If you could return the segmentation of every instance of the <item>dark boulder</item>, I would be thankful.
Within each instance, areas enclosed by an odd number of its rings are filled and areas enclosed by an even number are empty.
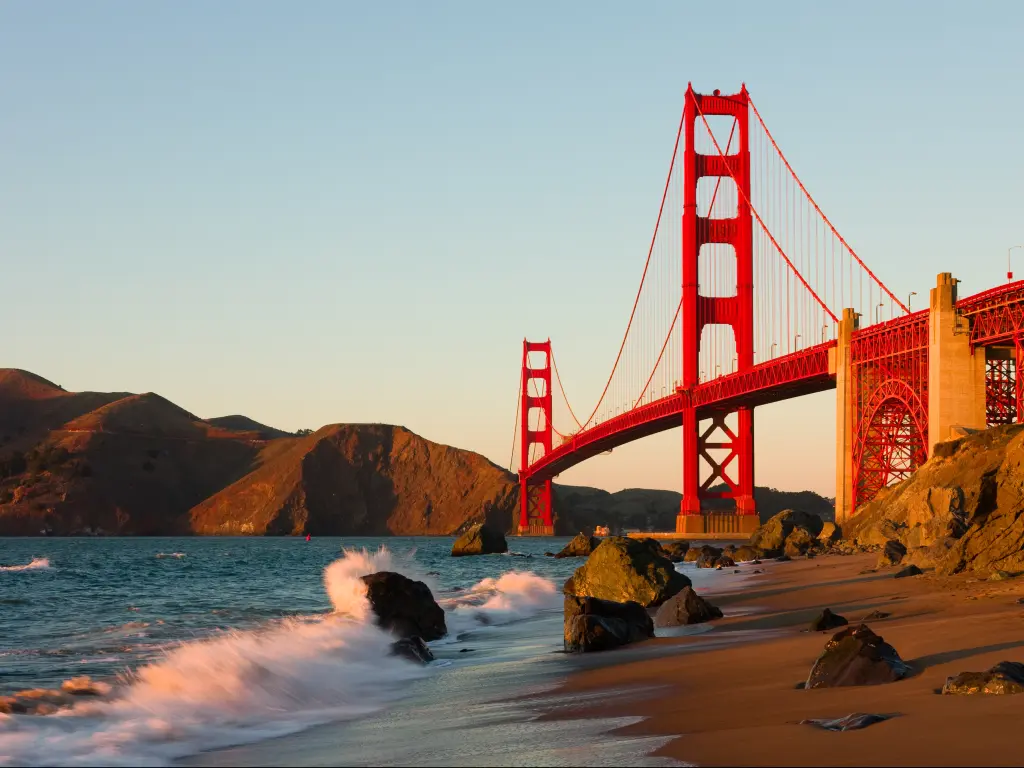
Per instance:
[[[810,625],[809,630],[813,632],[821,631],[825,631],[848,625],[848,621],[845,617],[833,613],[829,608],[825,608],[822,612]]]
[[[899,540],[891,539],[884,544],[878,559],[876,567],[881,567],[894,566],[900,564],[907,552],[906,548]]]
[[[710,567],[713,567],[719,569],[731,567],[735,567],[736,564],[730,556],[726,554],[722,554],[712,562]],[[705,567],[701,565],[701,561],[698,561],[698,567]]]
[[[690,584],[690,579],[676,571],[672,561],[642,541],[620,537],[610,537],[603,540],[587,560],[564,584],[563,594],[581,597],[594,597],[619,603],[634,601],[645,607],[658,606]]]
[[[966,672],[947,678],[942,690],[942,694],[953,695],[987,694],[1002,695],[1024,693],[1024,663],[1003,661],[997,664],[985,672]]]
[[[391,645],[391,655],[398,656],[416,662],[424,664],[428,663],[434,660],[433,654],[422,638],[415,636],[399,639]]]
[[[507,541],[501,530],[485,523],[478,523],[471,527],[457,539],[453,546],[451,553],[452,557],[504,553],[508,551]]]
[[[690,544],[685,541],[675,541],[667,543],[661,546],[667,557],[674,563],[685,561],[686,555],[690,548]]]
[[[766,550],[777,550],[782,549],[787,539],[796,527],[803,528],[815,538],[823,529],[823,520],[816,515],[796,510],[784,510],[771,518],[751,535],[749,543],[753,546]]]
[[[652,619],[642,605],[632,601],[621,603],[589,597],[566,596],[564,602],[564,651],[574,653],[606,650],[653,637],[654,629]]]
[[[723,550],[719,548],[709,545],[703,545],[699,547],[690,547],[684,557],[684,562],[693,562],[704,556],[712,556],[712,559],[716,558],[722,554]]]
[[[399,573],[383,571],[361,577],[367,588],[367,597],[381,627],[402,638],[417,636],[426,640],[434,640],[442,637],[447,633],[444,611],[434,599],[428,587],[422,582],[412,580]]]
[[[872,620],[882,620],[891,616],[892,614],[888,612],[876,610],[868,614],[864,619],[865,621]]]
[[[835,634],[827,643],[824,650],[811,669],[805,687],[809,689],[831,687],[869,685],[893,682],[902,678],[908,674],[909,668],[892,646],[886,643],[866,625],[862,624],[855,627],[849,627]]]
[[[902,578],[920,575],[924,572],[915,565],[908,565],[894,574],[893,578]]]
[[[557,558],[578,557],[586,557],[590,555],[597,546],[601,543],[600,539],[581,532],[568,543],[561,551],[553,556]]]
[[[659,627],[672,627],[706,622],[723,616],[722,611],[701,597],[690,587],[686,587],[659,607],[654,618],[654,626]]]

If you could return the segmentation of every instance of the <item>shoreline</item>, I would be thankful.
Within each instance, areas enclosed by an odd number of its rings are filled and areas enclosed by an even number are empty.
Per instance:
[[[634,717],[640,720],[613,733],[627,737],[671,737],[651,755],[697,765],[1019,765],[1019,700],[1012,696],[941,696],[936,693],[947,677],[965,671],[982,671],[1001,661],[1024,661],[1024,607],[1016,601],[1024,596],[1024,578],[992,582],[966,574],[944,578],[930,574],[894,580],[895,568],[873,570],[877,555],[865,554],[777,563],[758,575],[745,575],[743,589],[707,594],[727,614],[706,633],[653,640],[663,650],[655,658],[606,663],[574,672],[552,696],[586,696],[581,705],[545,715],[549,719]],[[907,678],[887,685],[806,690],[797,689],[835,630],[817,633],[802,631],[826,606],[855,624],[873,611],[889,612],[891,617],[865,622],[893,646],[915,671]],[[861,730],[837,733],[798,724],[803,719],[840,717],[856,712],[898,715]],[[616,696],[616,692],[648,690],[646,697]],[[595,703],[604,694],[608,701]]]

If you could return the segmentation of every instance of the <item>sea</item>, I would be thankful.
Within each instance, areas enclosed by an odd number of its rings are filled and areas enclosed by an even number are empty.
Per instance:
[[[53,689],[72,678],[88,676],[104,695],[76,697],[74,706],[46,714],[0,714],[0,765],[551,765],[678,765],[653,754],[667,739],[619,734],[634,719],[585,719],[568,714],[586,701],[558,694],[559,686],[577,670],[663,652],[670,646],[636,646],[602,654],[573,655],[562,652],[562,583],[583,560],[545,557],[569,541],[565,538],[509,538],[509,554],[451,558],[452,537],[380,538],[16,538],[0,539],[0,697],[29,689]],[[425,582],[446,612],[447,636],[430,644],[436,660],[424,666],[390,655],[391,636],[376,627],[359,577],[380,570],[396,571]],[[743,578],[679,564],[702,593],[736,589]],[[674,632],[713,633],[713,625],[699,625]],[[644,696],[649,690],[615,691],[616,697]]]

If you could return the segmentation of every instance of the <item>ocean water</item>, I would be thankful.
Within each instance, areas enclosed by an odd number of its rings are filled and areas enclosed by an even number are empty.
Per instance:
[[[75,705],[46,715],[0,715],[0,765],[239,765],[514,765],[671,764],[648,755],[665,741],[615,736],[614,729],[630,721],[548,720],[539,716],[577,703],[549,695],[573,670],[650,653],[642,644],[613,654],[572,656],[561,653],[561,584],[582,561],[543,557],[544,550],[557,551],[568,539],[509,539],[513,554],[451,559],[452,537],[416,538],[278,538],[0,539],[0,696],[34,688],[59,688],[63,681],[83,675],[110,686],[109,695],[75,698]],[[393,638],[375,626],[358,577],[379,570],[395,570],[425,581],[445,610],[449,636],[431,644],[437,660],[425,667],[388,655]],[[712,591],[723,575],[686,568],[698,591]],[[733,576],[728,588],[736,588],[743,576]]]

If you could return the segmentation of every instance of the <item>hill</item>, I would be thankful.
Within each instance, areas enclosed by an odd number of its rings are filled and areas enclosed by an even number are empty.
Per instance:
[[[236,433],[251,432],[255,439],[268,440],[284,437],[293,437],[293,434],[260,423],[243,415],[229,415],[229,416],[209,418],[204,420],[210,424]]]
[[[190,533],[187,514],[192,507],[256,467],[267,444],[248,431],[239,432],[204,421],[156,394],[70,393],[31,373],[14,369],[0,370],[0,420],[11,439],[5,440],[0,457],[0,535],[36,535],[44,531],[62,535],[100,531],[118,535],[162,535]]]
[[[673,531],[683,495],[676,491],[645,489],[625,489],[614,493],[588,487],[574,486],[555,486],[556,497],[555,506],[558,517],[555,531],[569,533],[603,524],[615,530],[628,529],[659,531]],[[799,509],[832,521],[834,514],[834,501],[811,491],[788,492],[768,487],[756,487],[755,498],[761,523],[784,509]],[[729,503],[726,499],[708,502],[709,507],[727,508]]]
[[[474,522],[487,520],[507,529],[511,524],[519,495],[514,476],[475,453],[431,442],[402,427],[374,424],[334,424],[302,438],[251,473],[200,504],[190,513],[192,530],[201,534],[276,534],[311,533],[315,535],[439,535],[456,533]]]

